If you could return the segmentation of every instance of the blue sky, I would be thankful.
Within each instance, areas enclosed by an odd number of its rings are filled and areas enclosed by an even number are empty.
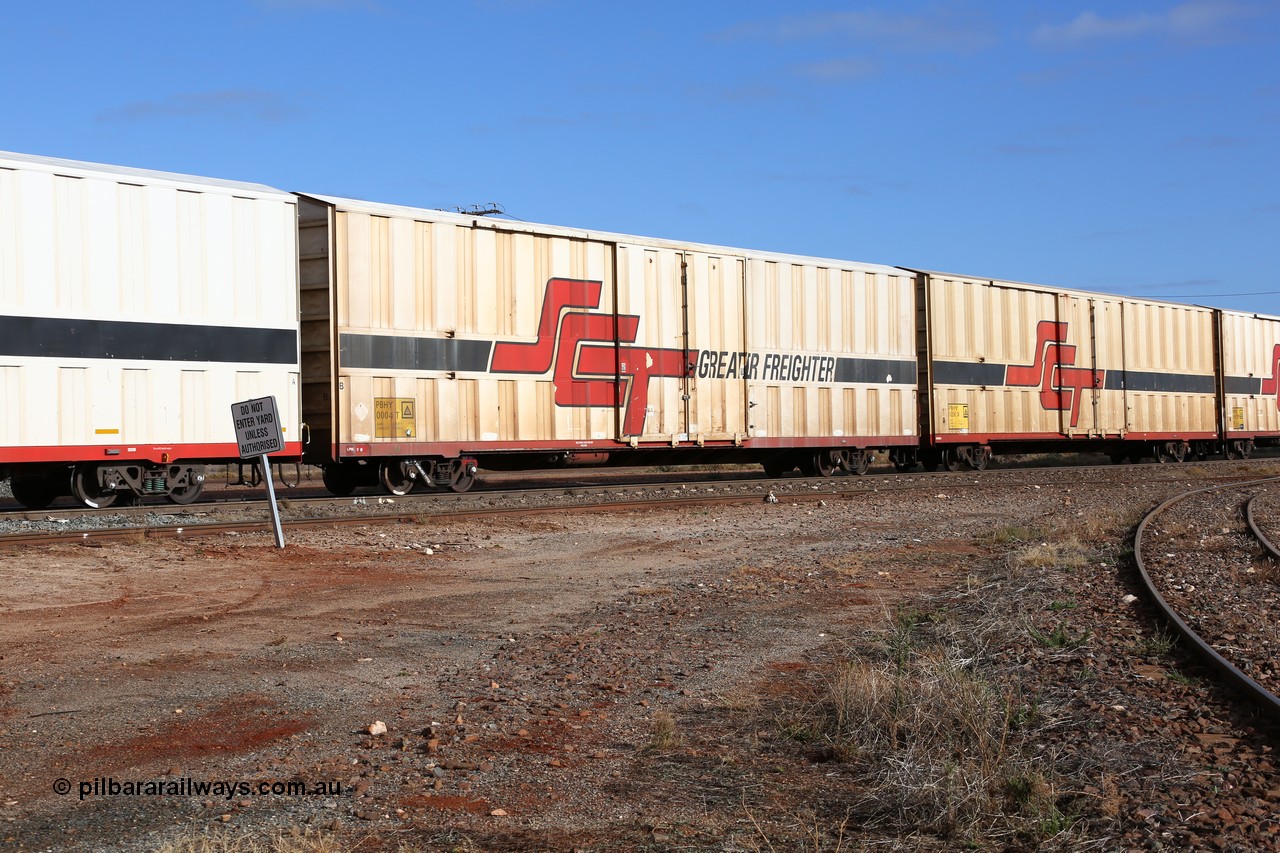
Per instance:
[[[285,189],[447,209],[496,201],[522,220],[939,270],[1280,314],[1280,3],[1275,0],[898,2],[571,2],[567,0],[228,0],[206,3],[49,1],[9,6],[0,70],[9,85],[0,121],[0,149],[261,182]]]

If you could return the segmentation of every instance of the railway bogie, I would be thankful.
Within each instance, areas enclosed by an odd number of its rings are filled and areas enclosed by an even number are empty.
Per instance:
[[[59,497],[70,496],[89,508],[104,508],[115,505],[127,505],[147,497],[164,497],[176,504],[193,503],[202,493],[206,475],[205,466],[184,464],[158,465],[133,464],[99,465],[87,461],[70,466],[26,465],[11,475],[10,486],[14,499],[28,508],[37,509],[47,507]]]

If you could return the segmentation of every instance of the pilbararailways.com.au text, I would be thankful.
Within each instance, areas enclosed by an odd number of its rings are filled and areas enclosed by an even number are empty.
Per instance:
[[[228,800],[238,797],[261,796],[338,796],[343,795],[343,784],[335,779],[310,783],[300,780],[250,781],[236,779],[211,781],[183,777],[174,779],[130,779],[120,780],[113,777],[97,777],[92,780],[81,780],[75,785],[80,801],[90,797],[111,797],[115,796],[144,797],[174,796],[185,797],[220,797]],[[59,778],[53,782],[53,791],[60,795],[70,794],[74,787],[69,779]]]

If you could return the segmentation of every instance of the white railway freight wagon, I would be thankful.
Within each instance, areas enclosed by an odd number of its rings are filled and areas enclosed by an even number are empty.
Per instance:
[[[1117,461],[1155,456],[1162,461],[1212,452],[1219,435],[1214,323],[1215,310],[1202,307],[929,272],[918,272],[922,453],[926,467],[984,467],[992,452],[1103,451]]]
[[[9,476],[14,497],[30,506],[42,506],[68,492],[89,506],[104,506],[123,498],[155,494],[183,503],[194,499],[203,485],[203,461],[238,457],[230,404],[273,394],[285,423],[286,454],[301,455],[295,197],[264,186],[0,152],[0,400],[0,475]]]
[[[325,467],[327,485],[338,494],[377,481],[396,494],[421,483],[465,490],[479,467],[544,467],[555,464],[720,460],[760,462],[767,470],[864,471],[873,451],[916,446],[914,288],[912,275],[897,268],[771,254],[497,220],[336,198],[299,196],[304,416],[312,436],[307,459]]]
[[[1275,445],[1280,439],[1280,318],[1236,311],[1219,311],[1220,351],[1223,391],[1223,451],[1228,458],[1242,458],[1250,455],[1256,445]]]

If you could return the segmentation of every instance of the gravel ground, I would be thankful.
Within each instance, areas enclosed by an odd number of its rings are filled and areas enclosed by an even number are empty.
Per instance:
[[[62,545],[0,555],[7,583],[0,594],[0,842],[16,850],[145,850],[214,832],[256,835],[275,829],[328,834],[359,850],[440,849],[1257,849],[1274,846],[1280,783],[1272,752],[1277,732],[1259,728],[1153,625],[1126,555],[1140,513],[1219,466],[1183,466],[1184,482],[1152,482],[1170,469],[1122,466],[1109,473],[1069,469],[928,479],[884,478],[894,487],[812,501],[635,511],[303,532],[278,552],[266,534],[89,547]],[[834,685],[857,662],[924,660],[943,639],[966,648],[965,667],[1008,708],[1007,742],[1041,795],[1014,798],[1011,778],[987,810],[962,827],[868,793],[902,752],[851,745],[824,727]],[[326,788],[320,795],[191,794],[194,783],[299,781]],[[143,796],[94,794],[94,779],[178,786]],[[891,642],[905,624],[915,632],[911,646]]]

